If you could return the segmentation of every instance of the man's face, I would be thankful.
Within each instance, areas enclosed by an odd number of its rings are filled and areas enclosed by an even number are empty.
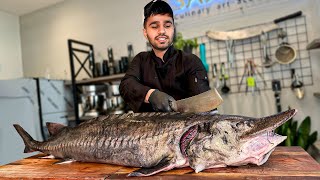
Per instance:
[[[159,14],[155,15],[153,15],[148,18],[145,24],[145,27],[143,31],[145,36],[148,40],[152,46],[154,50],[157,50],[162,51],[167,50],[170,45],[172,44],[174,35],[174,26],[172,17],[171,17],[167,14],[163,15]]]

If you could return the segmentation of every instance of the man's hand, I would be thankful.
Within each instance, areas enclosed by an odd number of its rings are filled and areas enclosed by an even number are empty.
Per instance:
[[[175,99],[171,96],[165,93],[158,90],[154,90],[151,94],[148,100],[151,104],[154,110],[156,111],[165,112],[169,112],[173,111],[172,107],[172,103],[176,102],[175,101]]]

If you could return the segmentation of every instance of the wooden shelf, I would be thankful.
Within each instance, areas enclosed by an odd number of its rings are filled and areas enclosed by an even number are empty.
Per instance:
[[[76,81],[76,85],[86,85],[90,84],[103,83],[115,81],[119,81],[120,80],[124,77],[125,73],[120,73],[122,74],[118,74],[107,76],[98,77],[89,79],[79,80]],[[72,82],[71,81],[67,81],[66,80],[65,85],[72,85]]]
[[[308,44],[306,48],[307,50],[316,49],[320,48],[320,38],[316,38],[318,39],[314,39],[311,43]]]

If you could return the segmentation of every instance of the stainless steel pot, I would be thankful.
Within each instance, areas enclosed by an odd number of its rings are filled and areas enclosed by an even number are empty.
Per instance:
[[[109,86],[109,94],[112,96],[116,96],[120,95],[119,88],[119,84],[113,84]]]
[[[82,101],[84,104],[83,109],[85,113],[89,111],[95,110],[96,111],[102,111],[104,107],[104,101],[105,97],[102,95],[96,94],[94,95],[83,95],[82,97]]]
[[[82,94],[87,95],[97,94],[104,93],[108,92],[108,85],[102,84],[100,85],[86,85],[82,86]]]

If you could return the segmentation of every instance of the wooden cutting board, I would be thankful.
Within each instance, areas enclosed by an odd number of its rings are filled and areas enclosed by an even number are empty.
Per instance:
[[[196,174],[190,167],[186,168],[176,169],[165,172],[149,177],[142,177],[138,178],[130,177],[126,177],[127,174],[137,169],[137,168],[126,167],[106,164],[90,163],[76,162],[68,164],[52,164],[58,161],[57,159],[39,159],[38,157],[45,156],[41,154],[13,162],[3,166],[0,166],[0,179],[58,179],[62,180],[79,179],[151,179],[202,179],[293,179],[320,179],[320,164],[313,159],[306,151],[299,147],[277,147],[265,164],[261,166],[251,165],[236,167],[231,167],[210,169]]]

